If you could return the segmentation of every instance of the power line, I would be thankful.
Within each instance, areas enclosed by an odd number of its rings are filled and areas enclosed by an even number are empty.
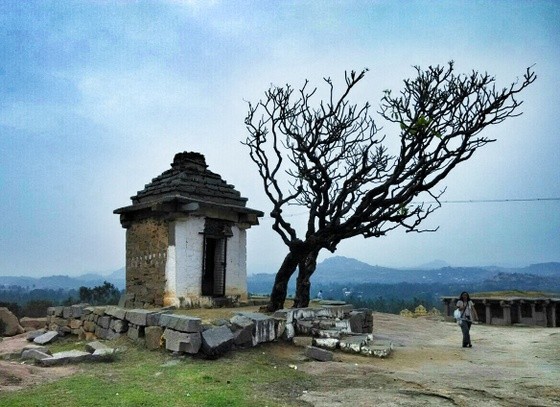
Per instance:
[[[447,201],[441,200],[440,203],[454,204],[461,203],[492,203],[515,202],[526,202],[549,201],[560,201],[560,197],[551,198],[520,198],[498,199],[490,199],[468,200],[451,200]],[[438,203],[435,201],[424,201],[420,202],[410,202],[416,204],[433,204]]]
[[[560,201],[560,197],[549,197],[545,198],[517,198],[495,199],[487,199],[465,200],[440,200],[439,203],[444,204],[459,204],[482,203],[500,203],[523,202],[537,202],[556,201]],[[302,216],[308,214],[308,211],[295,213],[283,215],[284,218]],[[437,204],[437,201],[414,201],[410,203],[415,205],[422,204]],[[263,220],[274,219],[270,216],[266,216],[260,219]]]

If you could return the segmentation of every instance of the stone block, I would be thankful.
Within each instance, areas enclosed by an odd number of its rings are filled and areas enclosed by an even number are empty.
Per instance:
[[[77,329],[81,327],[82,325],[82,321],[79,319],[71,319],[68,326],[72,329]]]
[[[85,350],[90,353],[92,353],[99,349],[105,349],[109,348],[108,346],[101,342],[97,341],[91,341],[93,342],[88,342],[85,346]]]
[[[21,358],[23,359],[27,359],[40,360],[51,357],[51,355],[41,350],[37,349],[24,349],[21,354]]]
[[[94,332],[96,327],[96,324],[92,321],[84,321],[83,324],[83,329],[87,332]]]
[[[185,332],[189,333],[200,332],[202,328],[201,319],[181,315],[165,314],[161,314],[159,321],[160,326],[178,331]]]
[[[102,328],[101,326],[97,325],[95,329],[95,335],[97,338],[104,339],[109,339],[110,331],[112,331],[108,328]]]
[[[211,328],[202,332],[202,349],[205,354],[210,357],[217,357],[231,350],[233,343],[233,334],[230,329],[225,326],[221,326],[219,327]]]
[[[56,317],[52,320],[52,324],[53,323],[59,326],[59,327],[63,326],[67,326],[69,324],[69,320],[64,318]]]
[[[100,317],[97,321],[97,325],[104,329],[108,329],[110,326],[111,321],[111,317],[107,315]]]
[[[49,307],[47,311],[48,313],[49,314],[56,317],[62,317],[64,308],[63,306],[56,306],[54,307]]]
[[[294,336],[292,340],[292,343],[296,346],[300,347],[304,347],[311,346],[313,343],[313,338],[308,336]]]
[[[74,318],[81,318],[81,317],[83,313],[83,309],[88,305],[86,304],[76,304],[71,306],[72,313],[71,317]]]
[[[29,341],[31,342],[36,338],[46,333],[46,329],[39,329],[41,330],[36,330],[28,332],[26,336],[27,341]]]
[[[151,350],[155,350],[160,348],[162,339],[163,332],[163,328],[159,326],[149,326],[145,328],[146,349]]]
[[[72,307],[68,306],[63,307],[62,318],[67,319],[73,318],[72,317]]]
[[[98,349],[93,352],[88,360],[90,361],[97,362],[110,362],[114,360],[116,352],[116,350],[112,348],[106,348],[104,349]]]
[[[330,351],[316,347],[312,346],[308,346],[305,350],[305,354],[308,358],[313,359],[319,361],[332,361],[334,357],[334,354]]]
[[[44,345],[53,341],[59,336],[59,332],[57,331],[49,331],[37,337],[33,340],[33,342],[39,345]]]
[[[336,349],[339,345],[339,339],[335,338],[314,338],[313,341],[313,345],[324,349],[328,349],[332,350]]]
[[[19,320],[21,326],[27,331],[31,331],[43,329],[47,326],[47,319],[46,317],[40,318],[36,318],[24,317]]]
[[[253,346],[254,346],[260,343],[268,342],[272,341],[276,339],[276,319],[267,315],[262,314],[258,313],[239,313],[238,315],[248,318],[252,320],[255,326],[253,333]]]
[[[286,323],[286,325],[282,338],[283,339],[288,341],[295,337],[295,328],[293,323]]]
[[[369,343],[370,339],[368,335],[358,335],[356,336],[352,336],[341,339],[339,344],[340,350],[351,353],[361,353],[361,348]]]
[[[135,325],[129,324],[129,326],[127,332],[127,337],[132,340],[135,341],[138,339],[139,339],[139,327]]]
[[[312,335],[314,327],[312,321],[308,320],[296,320],[294,325],[296,334],[301,335]]]
[[[371,356],[383,358],[390,356],[394,348],[392,342],[388,341],[373,341],[368,344],[361,347],[361,354],[368,355],[366,356]]]
[[[313,308],[295,308],[297,309],[293,309],[293,319],[297,320],[308,319],[315,319],[317,310]]]
[[[48,347],[46,346],[39,345],[35,344],[28,344],[22,349],[22,353],[25,350],[35,349],[47,354],[51,355],[52,354]]]
[[[130,323],[139,326],[147,326],[147,315],[153,313],[154,313],[154,311],[142,309],[134,309],[126,311],[126,315],[125,320],[126,320]]]
[[[97,315],[98,316],[102,316],[106,313],[105,312],[106,307],[104,306],[97,306],[93,308],[93,314]]]
[[[351,333],[353,332],[351,328],[350,321],[347,319],[342,319],[344,320],[340,320],[336,321],[335,328],[345,333]]]
[[[202,342],[201,334],[199,332],[193,333],[180,332],[169,328],[166,328],[163,334],[163,338],[165,341],[165,346],[167,350],[175,352],[183,352],[191,354],[195,354],[199,352]]]
[[[87,360],[91,357],[90,353],[84,351],[74,350],[62,352],[55,353],[50,357],[36,361],[43,366],[55,366],[62,365],[70,363],[75,363],[82,362]]]
[[[128,322],[124,320],[118,319],[112,319],[110,324],[110,328],[116,332],[119,333],[123,333],[127,331],[128,329]]]
[[[150,314],[147,315],[147,320],[146,318],[147,326],[161,326],[160,321],[161,316],[164,315],[172,314],[173,311],[170,309],[166,310],[164,310]]]
[[[333,329],[329,330],[321,330],[321,329],[316,331],[316,333],[317,337],[322,338],[331,338],[340,339],[342,335],[341,331]]]
[[[119,307],[113,306],[107,306],[105,310],[105,314],[121,320],[124,320],[126,317],[127,310],[124,309]]]
[[[94,309],[94,307],[89,306],[82,308],[82,316],[88,316],[92,314]]]

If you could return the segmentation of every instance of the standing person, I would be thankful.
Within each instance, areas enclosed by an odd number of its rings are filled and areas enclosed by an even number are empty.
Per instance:
[[[462,347],[472,347],[470,336],[470,329],[472,322],[478,320],[478,317],[474,305],[467,292],[462,292],[459,299],[456,304],[457,308],[461,313],[461,324],[460,324],[463,336]]]
[[[322,290],[318,290],[320,291],[317,294],[317,299],[321,300],[323,299],[323,295]]]

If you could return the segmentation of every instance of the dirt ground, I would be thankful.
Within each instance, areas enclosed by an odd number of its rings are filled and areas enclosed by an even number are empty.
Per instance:
[[[461,348],[461,330],[455,323],[422,319],[413,319],[394,315],[374,313],[374,337],[390,340],[396,345],[393,354],[387,359],[368,358],[337,354],[337,361],[329,363],[311,362],[302,364],[301,370],[321,377],[322,389],[305,393],[301,399],[316,407],[353,406],[448,406],[560,406],[560,328],[514,327],[501,327],[485,325],[474,325],[471,329],[472,348]]]
[[[471,329],[473,348],[461,348],[461,330],[455,323],[424,319],[412,319],[395,315],[374,313],[374,336],[378,339],[391,340],[395,346],[393,354],[385,359],[350,355],[336,352],[334,362],[313,362],[303,360],[301,349],[287,345],[286,352],[292,354],[297,367],[318,379],[319,387],[305,392],[294,402],[298,405],[321,407],[348,406],[471,406],[475,405],[494,406],[560,406],[560,328],[504,327],[474,325]],[[2,360],[6,355],[18,353],[27,343],[25,334],[0,341],[0,391],[16,390],[76,373],[79,367],[69,366],[44,368],[23,364],[16,360]]]

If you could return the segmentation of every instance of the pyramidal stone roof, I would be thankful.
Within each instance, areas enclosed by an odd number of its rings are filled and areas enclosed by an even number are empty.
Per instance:
[[[142,203],[157,200],[165,196],[180,195],[196,201],[205,201],[218,204],[245,207],[247,200],[230,184],[223,180],[221,176],[208,170],[206,165],[205,158],[202,154],[194,152],[183,152],[175,155],[171,168],[155,178],[132,198],[133,203]]]
[[[241,196],[240,192],[232,185],[223,180],[220,175],[208,170],[204,155],[196,152],[182,152],[175,155],[171,168],[156,177],[140,191],[131,198],[133,205],[114,210],[114,213],[121,214],[151,207],[155,204],[164,202],[197,203],[226,208],[243,213],[252,213],[258,216],[263,216],[263,212],[246,208],[247,198]]]

